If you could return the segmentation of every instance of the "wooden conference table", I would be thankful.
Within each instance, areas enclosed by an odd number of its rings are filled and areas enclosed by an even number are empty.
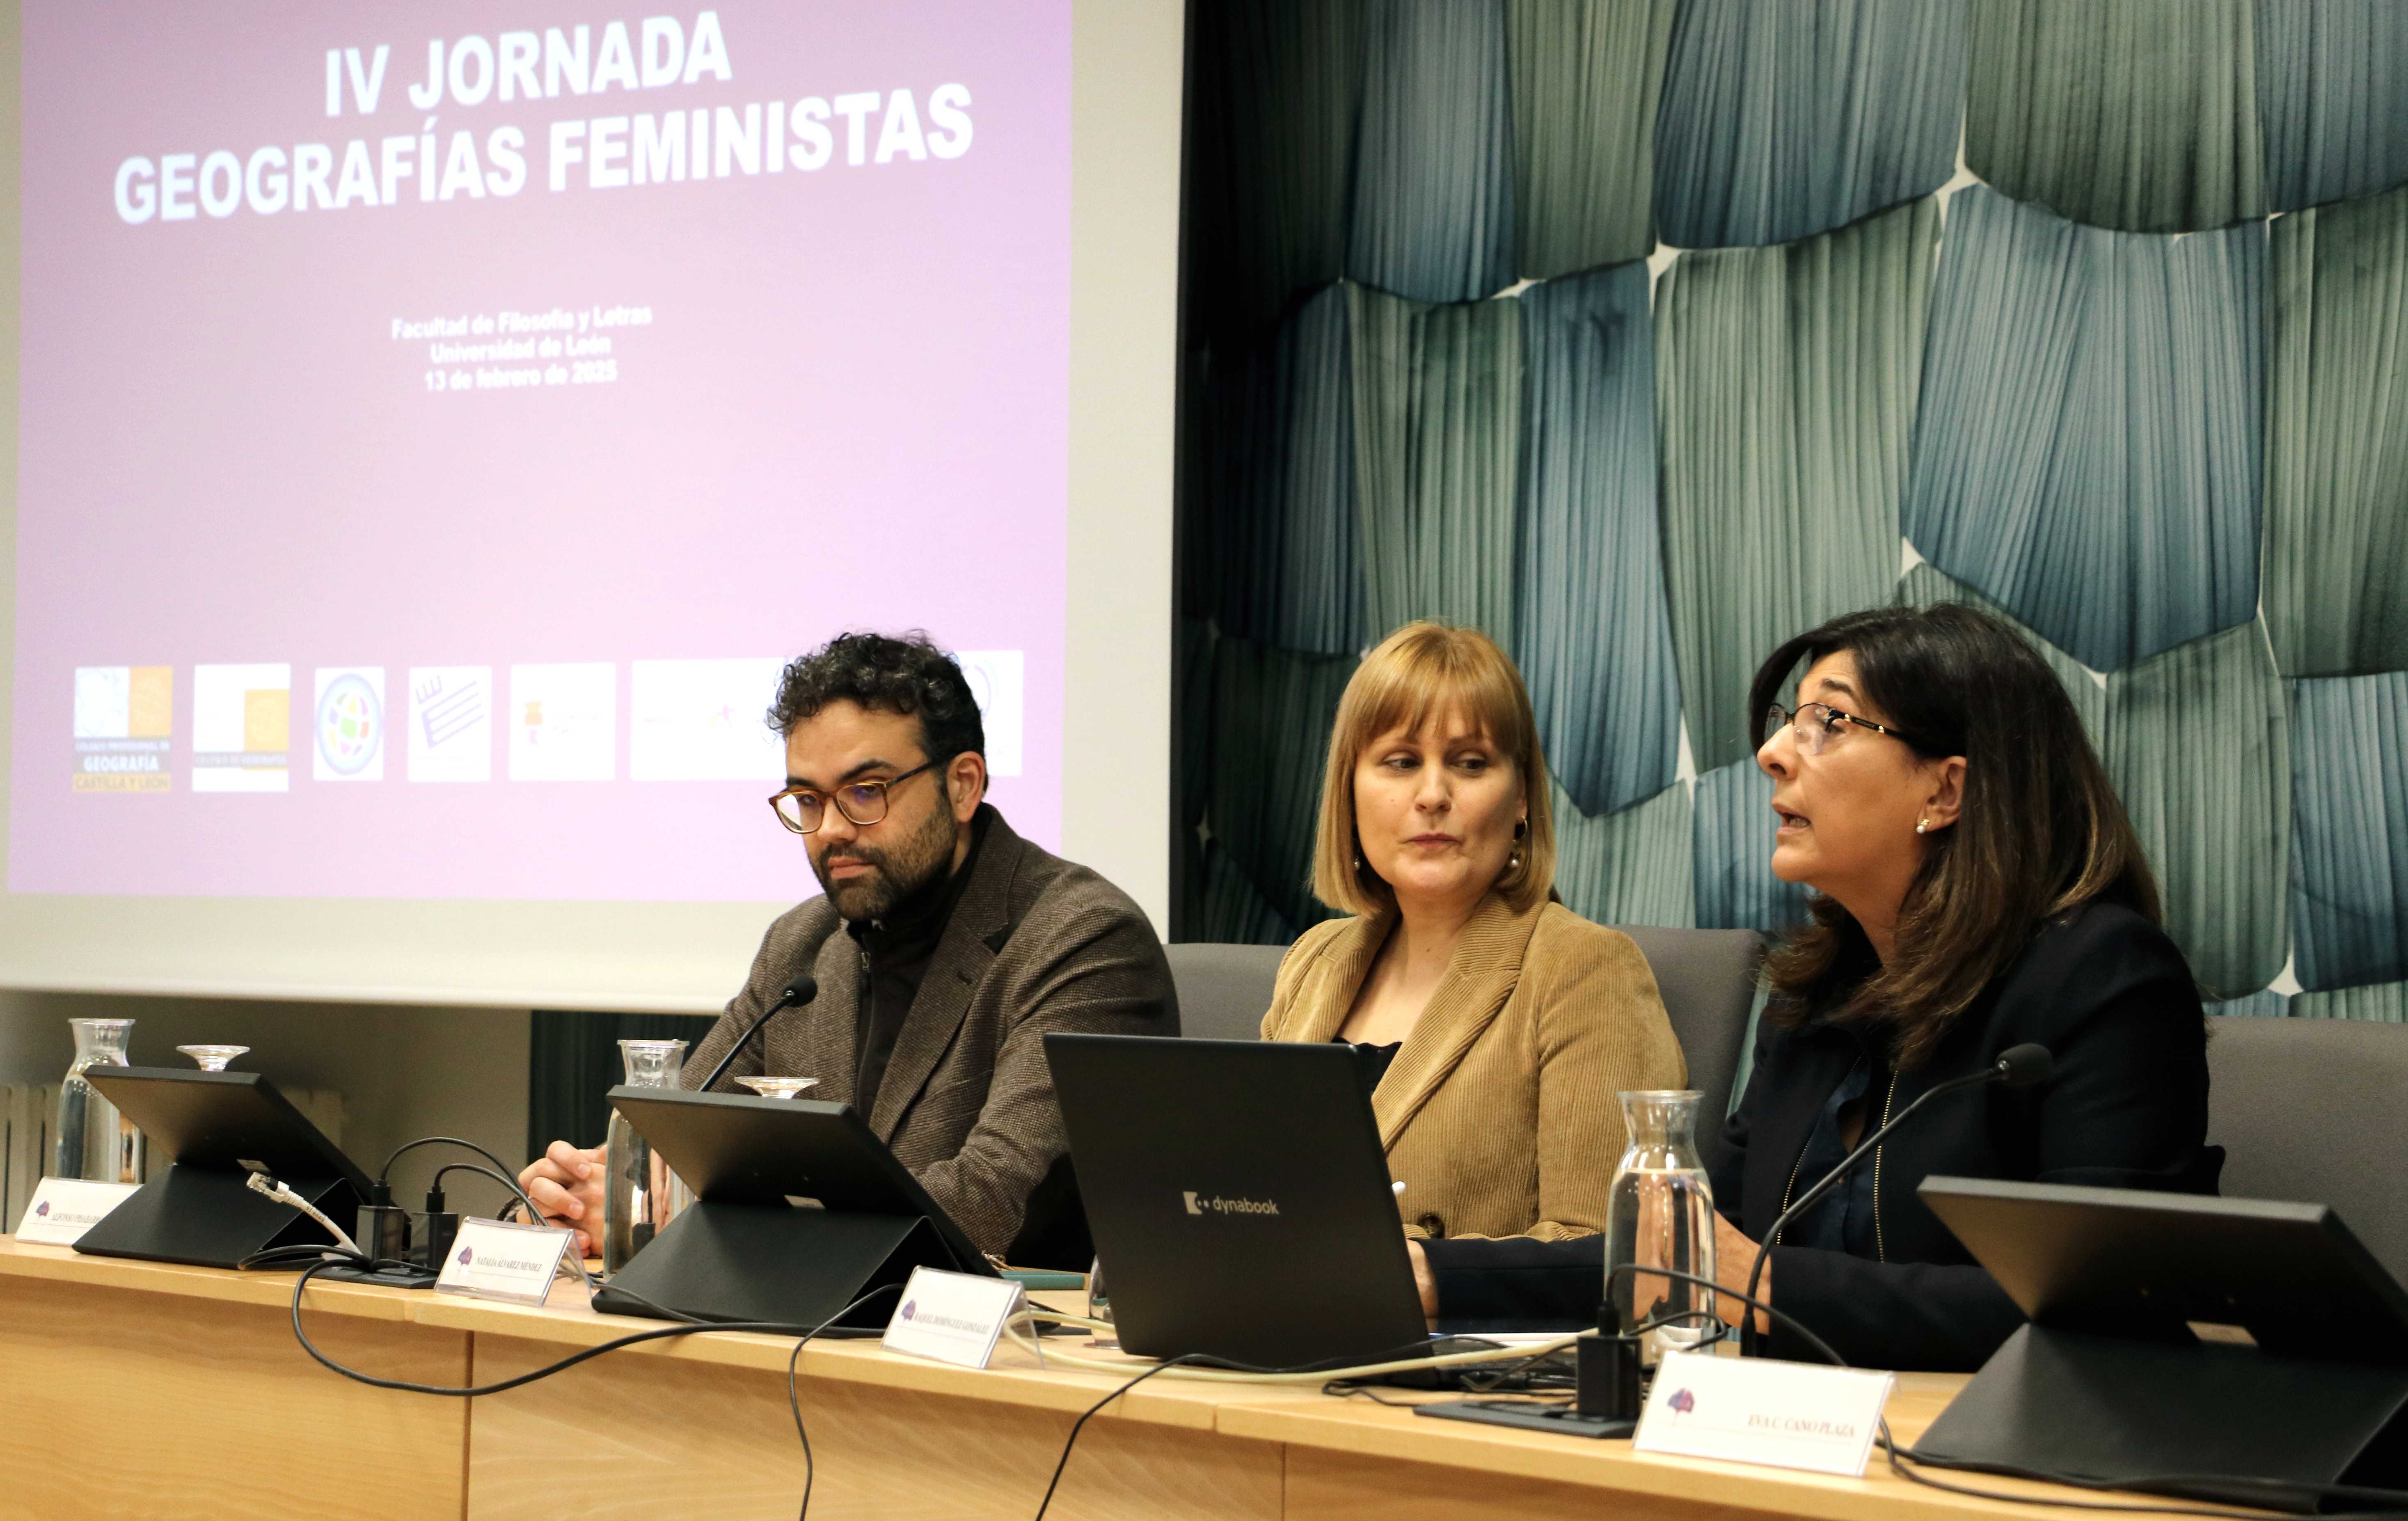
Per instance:
[[[551,1379],[474,1401],[375,1389],[322,1370],[297,1346],[288,1323],[293,1273],[246,1273],[92,1257],[0,1237],[0,1517],[207,1516],[552,1518],[788,1517],[798,1503],[805,1468],[785,1398],[790,1339],[726,1333],[663,1341],[611,1354]],[[1627,1445],[1428,1419],[1308,1389],[1162,1379],[1143,1383],[1087,1425],[1049,1514],[1059,1518],[1281,1518],[1292,1521],[1786,1515],[1854,1519],[2064,1515],[2064,1512],[1957,1498],[1897,1479],[1877,1456],[1862,1481],[1632,1454]],[[972,1370],[890,1355],[870,1342],[809,1344],[799,1359],[799,1394],[817,1465],[815,1517],[1031,1517],[1074,1418],[1118,1381],[1101,1374],[1018,1366]],[[313,1341],[349,1367],[421,1383],[492,1382],[653,1323],[594,1314],[566,1283],[539,1310],[366,1285],[313,1284],[303,1312]],[[1954,1375],[1903,1375],[1887,1412],[1899,1440],[1912,1442],[1964,1382]],[[2050,1493],[2044,1486],[1979,1479],[2004,1491]]]

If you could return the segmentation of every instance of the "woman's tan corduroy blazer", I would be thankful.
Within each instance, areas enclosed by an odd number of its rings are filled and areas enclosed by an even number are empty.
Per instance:
[[[1627,1141],[1619,1092],[1684,1087],[1685,1064],[1645,957],[1628,938],[1551,902],[1519,915],[1493,891],[1475,911],[1434,994],[1371,1098],[1393,1178],[1407,1184],[1398,1203],[1409,1235],[1564,1238],[1602,1232],[1611,1177]],[[1268,1040],[1316,1042],[1336,1039],[1396,919],[1391,912],[1322,923],[1301,936],[1283,961],[1262,1034]]]

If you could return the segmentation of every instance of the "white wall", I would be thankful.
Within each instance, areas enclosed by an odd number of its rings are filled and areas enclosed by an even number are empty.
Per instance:
[[[75,1017],[133,1017],[132,1058],[138,1065],[179,1067],[189,1063],[173,1049],[183,1043],[239,1043],[254,1048],[236,1066],[264,1073],[282,1087],[337,1089],[345,1100],[344,1151],[372,1173],[401,1141],[445,1133],[477,1141],[515,1165],[525,1152],[529,1017],[524,1012],[56,994],[0,994],[0,1084],[56,1083],[72,1061],[73,1042],[65,1021]],[[500,1194],[480,1180],[456,1180],[471,1208],[499,1207]],[[415,1153],[395,1176],[421,1183],[429,1174]]]

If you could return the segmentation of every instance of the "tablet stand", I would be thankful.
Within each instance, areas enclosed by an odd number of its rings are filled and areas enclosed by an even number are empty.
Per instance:
[[[825,1322],[874,1288],[904,1283],[916,1267],[962,1270],[925,1217],[836,1212],[822,1209],[706,1200],[687,1207],[595,1295],[594,1308],[607,1313],[654,1315],[654,1306],[706,1320],[772,1322],[810,1327]],[[868,1306],[835,1329],[875,1332],[884,1327],[892,1303]]]
[[[2286,1507],[2285,1499],[2258,1485],[2219,1487],[2205,1476],[2236,1475],[2311,1485],[2343,1483],[2394,1487],[2408,1480],[2408,1369],[2270,1355],[2252,1347],[2202,1342],[2186,1344],[2027,1325],[2011,1338],[1938,1418],[1910,1454],[1993,1471],[2029,1470],[2075,1474],[2134,1488],[2260,1507]],[[2335,1325],[2335,1342],[2346,1346],[2354,1327]],[[2172,1476],[2200,1476],[2198,1483],[2165,1483]]]
[[[308,1215],[248,1188],[246,1171],[173,1163],[86,1230],[74,1246],[77,1253],[235,1269],[246,1257],[272,1246],[335,1244],[332,1236]],[[337,1221],[350,1220],[362,1201],[350,1184],[340,1179],[287,1178],[280,1179],[295,1193]]]

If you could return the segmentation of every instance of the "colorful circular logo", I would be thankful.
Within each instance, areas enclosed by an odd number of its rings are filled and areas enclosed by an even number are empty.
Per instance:
[[[384,721],[380,700],[369,683],[358,674],[346,674],[331,683],[319,703],[316,718],[317,746],[325,764],[339,776],[354,776],[366,769],[380,751]]]

